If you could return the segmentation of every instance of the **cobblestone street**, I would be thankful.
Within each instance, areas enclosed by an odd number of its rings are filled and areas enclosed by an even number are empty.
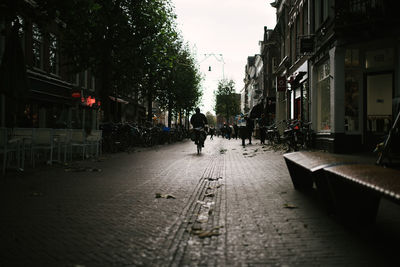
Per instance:
[[[213,139],[207,140],[202,155],[196,155],[196,148],[191,141],[151,148],[139,149],[133,153],[105,155],[98,161],[84,161],[72,166],[42,166],[21,175],[12,173],[1,179],[0,266],[220,266],[391,266],[396,260],[400,238],[400,210],[398,205],[382,200],[376,223],[372,226],[355,229],[346,228],[324,210],[315,197],[303,194],[294,190],[281,151],[274,151],[257,143],[243,148],[240,140]]]

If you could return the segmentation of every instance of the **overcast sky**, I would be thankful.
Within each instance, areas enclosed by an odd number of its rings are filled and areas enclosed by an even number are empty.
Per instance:
[[[224,77],[228,79],[234,79],[236,86],[236,91],[239,93],[244,86],[244,71],[248,56],[252,56],[260,53],[259,41],[263,39],[263,33],[264,25],[273,30],[276,23],[276,10],[269,5],[272,0],[176,0],[172,0],[177,16],[178,29],[182,32],[183,39],[189,43],[200,65],[200,70],[203,74],[205,78],[203,82],[203,91],[204,95],[203,100],[202,112],[210,111],[214,113],[213,109],[214,103],[213,91],[217,89],[217,81]],[[205,56],[205,54],[215,54],[215,56]],[[210,66],[212,71],[208,71]],[[222,63],[222,58],[225,63]]]

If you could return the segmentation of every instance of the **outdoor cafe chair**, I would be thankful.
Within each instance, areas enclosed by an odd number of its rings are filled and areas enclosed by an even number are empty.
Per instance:
[[[47,163],[51,165],[53,160],[54,139],[53,134],[53,129],[49,128],[35,128],[33,132],[31,154],[33,167],[35,167],[35,157],[40,154],[36,152],[38,151],[44,151],[49,152],[49,157],[47,161]]]
[[[70,132],[70,152],[71,160],[73,157],[73,152],[74,148],[80,148],[82,152],[82,157],[83,161],[85,159],[85,155],[90,144],[86,141],[86,135],[83,129],[71,129]]]
[[[67,129],[54,129],[53,135],[54,139],[54,145],[57,149],[57,161],[61,163],[61,152],[63,152],[63,162],[67,162],[67,156],[68,148],[70,144],[70,139],[71,139],[70,135],[70,131]]]
[[[13,128],[12,131],[12,139],[18,141],[21,154],[21,159],[22,163],[21,166],[23,170],[25,162],[25,157],[27,154],[30,155],[30,159],[32,163],[32,141],[34,128]]]
[[[94,148],[95,152],[95,156],[98,157],[101,153],[102,132],[102,131],[103,130],[92,130],[90,134],[90,135],[87,136],[86,140],[90,148],[91,153],[92,152]]]
[[[15,159],[16,157],[18,163],[17,164],[19,168],[19,154],[18,143],[10,140],[11,134],[11,130],[3,127],[1,127],[0,130],[0,152],[3,156],[2,173],[2,175],[5,175],[6,170],[8,162],[8,155],[11,153],[15,153]]]

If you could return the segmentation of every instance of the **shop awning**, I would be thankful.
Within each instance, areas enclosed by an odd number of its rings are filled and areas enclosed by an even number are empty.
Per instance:
[[[124,104],[128,104],[129,102],[120,98],[111,96],[108,97],[113,101],[117,101],[116,102]]]
[[[263,113],[263,105],[264,104],[260,103],[256,105],[251,109],[250,114],[250,118],[254,119],[255,118],[260,118],[262,113]]]

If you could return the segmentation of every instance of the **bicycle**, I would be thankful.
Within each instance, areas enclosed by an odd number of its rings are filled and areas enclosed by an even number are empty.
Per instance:
[[[198,128],[194,128],[195,139],[195,143],[197,146],[197,154],[200,154],[203,146],[204,146],[204,142],[206,138],[206,134],[203,127],[196,127]]]
[[[303,137],[302,147],[304,149],[309,149],[313,147],[314,137],[314,132],[311,128],[311,122],[305,122],[301,123],[301,136]]]
[[[287,152],[294,151],[298,151],[301,143],[302,143],[301,138],[300,126],[300,122],[297,120],[291,120],[293,121],[289,121],[287,125],[287,129],[284,130],[284,138],[286,142],[287,146]]]

